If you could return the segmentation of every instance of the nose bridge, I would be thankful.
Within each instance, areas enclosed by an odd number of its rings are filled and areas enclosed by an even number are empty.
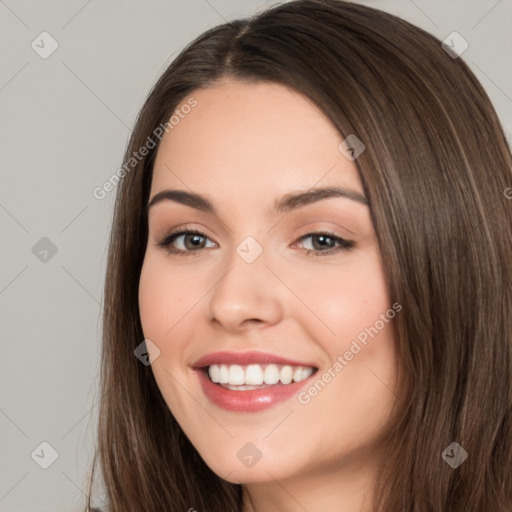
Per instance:
[[[235,329],[242,325],[245,320],[258,320],[265,323],[274,323],[278,321],[282,311],[277,294],[275,292],[275,278],[266,265],[268,258],[262,244],[258,242],[254,236],[248,235],[235,247],[233,252],[227,261],[225,274],[213,288],[209,303],[209,313],[211,318],[216,320],[227,328]]]

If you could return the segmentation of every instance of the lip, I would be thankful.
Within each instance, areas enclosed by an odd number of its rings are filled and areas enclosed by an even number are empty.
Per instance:
[[[205,395],[211,402],[220,407],[227,410],[237,412],[257,412],[271,407],[290,398],[299,392],[301,388],[305,387],[316,374],[316,371],[310,376],[302,381],[286,385],[280,384],[265,388],[256,390],[236,391],[230,390],[213,383],[208,377],[205,369],[197,369],[196,372],[199,378],[201,386]]]
[[[299,393],[302,388],[308,385],[319,369],[311,363],[297,361],[267,353],[252,351],[250,352],[218,352],[206,355],[195,362],[193,366],[199,379],[204,394],[212,403],[226,410],[237,412],[257,412],[271,407],[281,402],[288,400]],[[242,365],[255,364],[276,364],[311,367],[316,368],[311,376],[299,382],[284,385],[280,383],[269,387],[253,390],[237,391],[224,388],[212,382],[208,377],[206,367],[212,364],[238,364]]]

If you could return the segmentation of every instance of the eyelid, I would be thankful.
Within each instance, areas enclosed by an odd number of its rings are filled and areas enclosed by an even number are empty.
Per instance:
[[[156,234],[154,238],[161,239],[172,236],[172,235],[184,232],[197,232],[211,239],[211,236],[207,233],[208,229],[199,224],[188,224],[180,225],[175,228],[169,230],[163,229],[161,235]],[[159,229],[154,231],[160,231]]]

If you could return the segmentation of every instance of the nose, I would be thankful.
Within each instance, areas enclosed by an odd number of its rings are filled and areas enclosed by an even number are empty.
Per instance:
[[[210,321],[228,331],[238,332],[248,328],[257,326],[261,328],[278,323],[281,319],[283,314],[282,299],[279,294],[279,289],[280,282],[266,264],[265,250],[253,262],[249,263],[234,250],[233,254],[225,270],[210,294],[208,312],[210,316]]]

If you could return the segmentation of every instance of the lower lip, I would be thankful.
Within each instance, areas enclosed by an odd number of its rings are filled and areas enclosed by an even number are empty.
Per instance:
[[[204,370],[196,370],[204,393],[211,402],[220,407],[227,410],[239,412],[255,412],[269,408],[280,402],[287,400],[298,393],[303,386],[315,375],[316,371],[309,377],[299,382],[286,385],[280,384],[270,387],[260,389],[240,391],[236,391],[224,388],[214,383],[209,379]]]

